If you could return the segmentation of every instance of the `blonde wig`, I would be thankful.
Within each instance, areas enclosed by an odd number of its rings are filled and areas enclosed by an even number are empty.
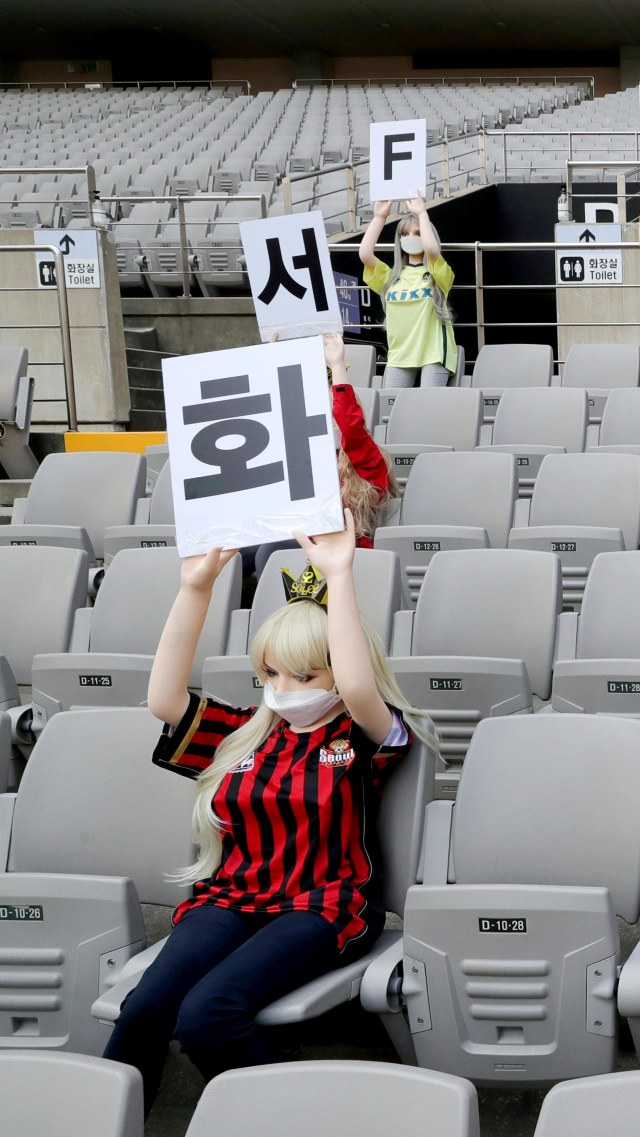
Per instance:
[[[210,876],[220,864],[223,828],[212,807],[212,800],[224,777],[262,745],[281,718],[262,702],[250,720],[220,743],[211,766],[198,777],[196,801],[193,814],[193,832],[199,855],[193,865],[173,875],[174,881],[193,882]],[[257,675],[264,682],[266,675],[266,661],[294,675],[304,675],[314,670],[330,668],[327,613],[319,604],[309,601],[300,601],[280,607],[266,619],[254,638],[251,647],[251,660]],[[417,709],[408,704],[389,672],[383,647],[378,637],[362,620],[363,627],[378,691],[384,701],[399,710],[410,729],[437,755],[438,739],[433,723]]]
[[[393,498],[400,494],[389,456],[383,449],[379,448],[388,470],[389,486],[387,490],[383,491],[359,475],[346,453],[341,449],[338,454],[338,468],[343,506],[350,509],[354,518],[356,538],[367,537],[372,538],[379,520],[379,516]]]

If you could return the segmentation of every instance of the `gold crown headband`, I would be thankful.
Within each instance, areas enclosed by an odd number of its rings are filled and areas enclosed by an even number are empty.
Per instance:
[[[301,600],[311,600],[326,608],[328,600],[327,589],[327,583],[311,563],[307,563],[299,577],[295,578],[288,568],[282,568],[281,572],[287,603],[291,603]]]

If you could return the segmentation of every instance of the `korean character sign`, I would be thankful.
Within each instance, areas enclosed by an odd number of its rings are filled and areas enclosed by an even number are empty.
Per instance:
[[[426,198],[426,170],[427,160],[426,119],[417,119],[395,122],[370,123],[370,201],[412,199],[418,192]]]
[[[270,341],[274,332],[282,339],[312,336],[329,332],[342,332],[342,323],[322,214],[313,212],[241,222],[239,227],[262,342]]]
[[[172,358],[162,362],[178,552],[181,557],[202,553],[213,547],[235,548],[290,538],[295,527],[311,535],[344,529],[332,421],[332,414],[322,338],[316,337]]]

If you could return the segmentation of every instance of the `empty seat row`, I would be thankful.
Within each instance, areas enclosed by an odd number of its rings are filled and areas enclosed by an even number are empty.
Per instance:
[[[640,722],[603,716],[513,716],[482,721],[472,740],[455,803],[432,799],[432,767],[417,745],[390,778],[384,794],[379,834],[385,853],[388,910],[404,912],[403,931],[386,931],[375,949],[356,965],[331,972],[261,1012],[262,1024],[304,1020],[359,996],[365,1009],[380,1016],[403,1062],[501,1088],[528,1088],[613,1071],[617,1060],[617,1011],[628,1018],[635,1041],[640,1040],[640,987],[636,949],[622,966],[617,916],[634,925],[640,913],[640,766]],[[194,793],[189,779],[169,782],[148,760],[159,729],[146,710],[80,710],[56,716],[41,735],[17,796],[0,799],[5,838],[10,833],[11,851],[3,879],[4,905],[30,905],[38,918],[6,921],[1,989],[0,1048],[15,1047],[17,1020],[28,1018],[41,1043],[89,1054],[98,1053],[125,993],[133,987],[159,948],[145,949],[138,901],[149,898],[173,905],[181,889],[161,878],[172,857],[191,855],[184,843]],[[56,955],[56,999],[44,993],[35,945]],[[145,800],[149,825],[139,825],[139,800]],[[96,964],[101,955],[112,962],[106,974]],[[113,816],[118,818],[119,842],[113,842]]]
[[[413,704],[429,712],[442,733],[442,762],[435,777],[439,796],[454,796],[462,762],[476,726],[486,716],[529,713],[550,700],[551,710],[640,715],[640,629],[636,617],[640,552],[606,552],[595,557],[587,581],[583,613],[563,612],[562,567],[558,554],[532,549],[458,549],[433,553],[413,608],[405,607],[399,558],[391,550],[357,550],[354,568],[361,610],[383,643],[399,686]],[[4,717],[5,785],[8,780],[6,718],[11,721],[13,743],[28,754],[35,737],[52,717],[73,707],[138,706],[145,702],[150,670],[162,627],[179,586],[179,560],[175,549],[129,549],[117,553],[91,610],[82,607],[86,553],[65,549],[0,549],[0,652],[0,711]],[[241,558],[233,558],[218,581],[190,678],[191,686],[238,706],[253,705],[260,686],[249,659],[249,644],[266,617],[282,602],[280,567],[301,571],[306,561],[301,549],[274,552],[259,580],[251,608],[240,608]],[[37,584],[44,565],[50,579],[49,593],[40,600]]]
[[[329,1059],[322,1061],[281,1062],[266,1066],[234,1070],[218,1076],[203,1091],[186,1132],[186,1137],[207,1137],[214,1125],[232,1127],[238,1137],[253,1137],[257,1130],[265,1137],[294,1137],[302,1130],[310,1137],[323,1137],[329,1127],[336,1136],[364,1124],[369,1137],[384,1137],[401,1117],[406,1133],[416,1137],[435,1126],[449,1137],[479,1137],[478,1098],[472,1082],[454,1075],[378,1061]],[[0,1089],[2,1093],[5,1137],[35,1137],[46,1126],[49,1137],[80,1137],[90,1129],[94,1137],[143,1137],[142,1081],[134,1068],[86,1055],[37,1050],[0,1052]],[[565,1081],[549,1090],[544,1100],[533,1137],[596,1137],[617,1122],[630,1130],[640,1105],[640,1077],[637,1070]]]
[[[606,448],[590,454],[547,454],[542,459],[530,499],[520,496],[518,447],[481,448],[472,452],[429,451],[413,455],[403,498],[390,504],[384,523],[375,530],[374,547],[396,551],[402,564],[404,583],[412,602],[416,600],[426,566],[435,552],[444,549],[483,547],[529,548],[557,553],[563,566],[563,603],[568,607],[579,606],[590,566],[598,552],[637,549],[640,539],[640,465],[637,454],[610,452]],[[407,448],[391,448],[405,452]]]

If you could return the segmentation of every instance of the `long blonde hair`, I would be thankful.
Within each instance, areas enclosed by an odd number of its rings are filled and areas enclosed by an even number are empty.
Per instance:
[[[196,802],[193,813],[193,836],[199,851],[195,864],[173,874],[173,879],[180,882],[193,882],[210,876],[220,864],[224,827],[213,810],[212,799],[226,775],[262,745],[281,718],[262,702],[250,719],[222,742],[217,748],[214,761],[198,778]],[[250,652],[253,667],[262,682],[266,677],[266,653],[271,663],[293,674],[302,674],[330,667],[327,613],[319,604],[311,601],[298,601],[278,609],[267,618],[254,637]],[[399,710],[408,726],[434,753],[438,754],[438,736],[431,720],[407,702],[389,671],[383,646],[375,633],[361,620],[378,691],[384,701]]]

